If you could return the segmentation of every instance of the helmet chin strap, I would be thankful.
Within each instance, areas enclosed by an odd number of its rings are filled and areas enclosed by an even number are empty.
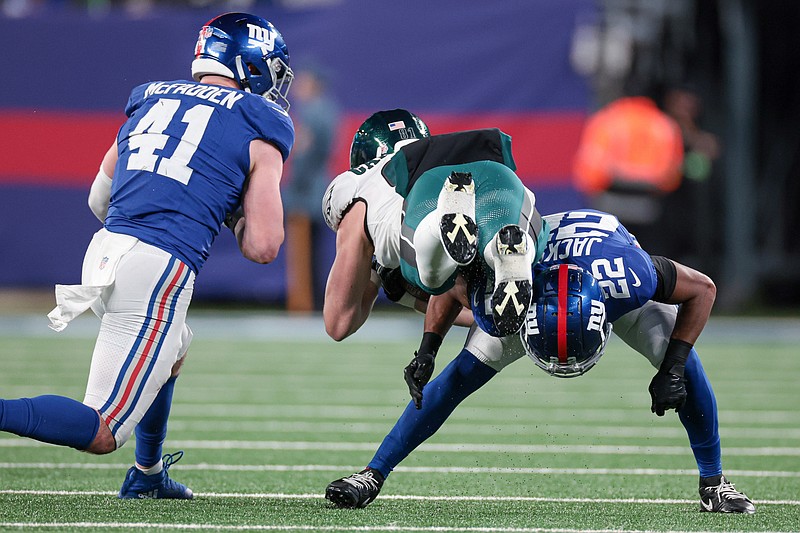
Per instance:
[[[242,89],[247,92],[252,92],[250,88],[250,84],[248,79],[245,74],[245,68],[242,60],[241,55],[237,55],[235,60],[237,71]]]

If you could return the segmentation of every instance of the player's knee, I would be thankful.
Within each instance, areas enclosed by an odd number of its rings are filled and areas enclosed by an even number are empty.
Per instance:
[[[176,361],[171,370],[170,378],[177,377],[180,373],[182,367],[188,355],[188,353]]]
[[[97,434],[88,448],[83,451],[97,455],[102,455],[110,453],[117,449],[117,444],[114,436],[108,427],[102,420]]]

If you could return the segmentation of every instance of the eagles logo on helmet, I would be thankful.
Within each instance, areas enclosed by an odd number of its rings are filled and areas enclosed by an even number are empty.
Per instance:
[[[611,325],[607,319],[603,292],[595,278],[586,270],[571,264],[561,264],[553,266],[536,276],[533,282],[533,299],[529,309],[525,324],[520,333],[525,350],[534,363],[550,375],[557,377],[575,377],[584,374],[596,364],[603,353],[611,330]]]
[[[206,75],[218,75],[234,79],[242,90],[261,95],[289,110],[289,103],[287,97],[294,75],[289,65],[289,56],[288,49],[281,34],[272,23],[260,17],[244,13],[226,13],[209,21],[201,28],[195,48],[195,58],[192,64],[192,76],[196,82]]]

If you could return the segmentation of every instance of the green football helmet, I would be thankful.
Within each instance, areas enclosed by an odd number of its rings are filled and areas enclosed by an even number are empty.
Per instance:
[[[373,159],[380,158],[394,151],[395,144],[401,140],[425,138],[430,137],[429,129],[421,119],[409,111],[402,109],[394,109],[395,110],[380,111],[373,114],[360,126],[353,139],[350,152],[350,167],[354,168]]]

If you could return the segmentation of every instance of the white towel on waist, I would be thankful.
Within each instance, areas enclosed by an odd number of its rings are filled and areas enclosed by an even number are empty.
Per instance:
[[[50,320],[49,327],[58,332],[66,328],[69,322],[84,312],[100,299],[103,290],[113,284],[116,276],[116,270],[121,258],[134,247],[139,240],[132,236],[110,232],[102,228],[94,236],[88,247],[84,260],[82,274],[82,283],[78,285],[55,285],[55,292],[57,306],[47,315]]]

